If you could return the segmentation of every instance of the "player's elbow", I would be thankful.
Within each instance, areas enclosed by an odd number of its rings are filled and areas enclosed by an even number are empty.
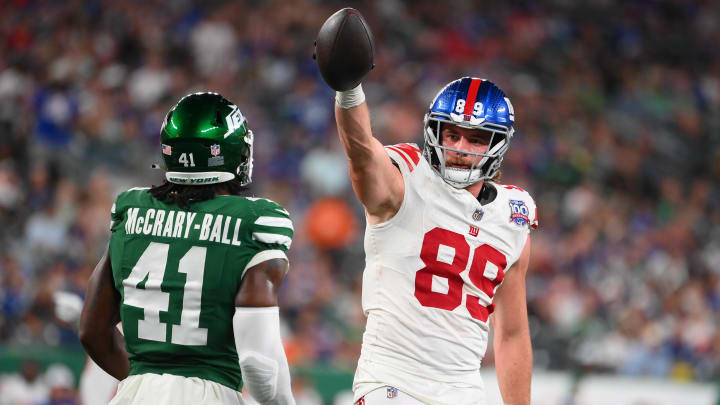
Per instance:
[[[530,341],[530,336],[528,327],[521,325],[517,325],[519,326],[508,328],[504,328],[496,330],[494,340],[500,343],[507,342],[521,342]]]
[[[521,331],[506,333],[496,333],[493,342],[493,348],[496,358],[500,359],[511,358],[518,356],[524,358],[528,361],[532,362],[532,350],[531,341],[529,333]]]
[[[93,345],[95,341],[95,337],[92,329],[86,325],[81,325],[78,332],[78,337],[82,345],[86,350]]]
[[[99,327],[83,317],[81,317],[78,332],[78,337],[83,347],[87,350],[91,348],[96,346],[98,341],[101,337],[100,329]]]

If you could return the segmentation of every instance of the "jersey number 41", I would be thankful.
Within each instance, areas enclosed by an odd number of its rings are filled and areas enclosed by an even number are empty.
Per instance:
[[[168,311],[170,294],[161,290],[168,258],[169,244],[152,242],[147,247],[133,268],[129,276],[122,282],[124,289],[124,294],[123,304],[136,307],[142,308],[144,313],[144,319],[138,320],[138,338],[155,341],[166,342],[167,324],[160,322],[160,311]],[[207,344],[207,328],[199,328],[200,309],[206,254],[207,247],[192,246],[179,261],[178,272],[187,274],[187,280],[184,286],[183,304],[179,325],[172,325],[171,343],[189,346],[203,346]],[[138,284],[146,280],[144,289],[138,288]]]

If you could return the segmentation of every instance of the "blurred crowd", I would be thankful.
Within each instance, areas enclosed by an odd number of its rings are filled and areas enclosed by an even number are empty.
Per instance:
[[[324,364],[353,371],[365,321],[360,306],[364,216],[350,186],[333,119],[333,95],[320,78],[311,56],[313,40],[324,20],[338,8],[353,5],[363,13],[373,30],[377,47],[376,66],[364,83],[376,136],[385,143],[422,142],[422,118],[432,97],[446,82],[465,75],[489,78],[507,93],[515,106],[517,130],[503,164],[503,183],[521,186],[534,195],[539,207],[540,229],[533,233],[533,249],[528,279],[528,299],[536,367],[706,380],[720,378],[720,58],[720,3],[710,0],[572,2],[564,0],[501,2],[373,1],[267,0],[232,1],[0,0],[0,346],[26,345],[79,346],[72,327],[54,316],[52,292],[67,291],[83,295],[89,275],[108,244],[109,209],[117,193],[126,188],[161,183],[163,171],[150,168],[160,161],[159,128],[165,113],[182,95],[201,90],[217,91],[240,107],[256,135],[253,194],[273,199],[288,208],[296,227],[289,274],[281,294],[286,348],[292,367]],[[491,349],[484,364],[493,363]]]

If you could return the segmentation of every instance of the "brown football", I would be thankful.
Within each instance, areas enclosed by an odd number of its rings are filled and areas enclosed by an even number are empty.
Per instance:
[[[321,75],[330,87],[337,91],[343,91],[356,87],[362,79],[374,66],[374,42],[372,34],[362,15],[356,10],[352,8],[343,8],[329,17],[322,26],[317,37],[314,56],[317,62]]]

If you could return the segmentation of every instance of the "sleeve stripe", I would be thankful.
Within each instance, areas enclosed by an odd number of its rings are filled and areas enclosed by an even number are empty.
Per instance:
[[[264,216],[260,216],[255,222],[256,225],[261,225],[265,226],[278,227],[288,228],[294,230],[292,222],[289,218],[276,217]]]
[[[280,208],[275,208],[275,211],[289,217],[290,215],[288,211],[284,209]]]
[[[408,156],[406,156],[403,152],[396,148],[391,146],[387,146],[389,147],[385,147],[389,150],[391,150],[400,156],[406,163],[409,170],[411,171],[415,168],[414,167],[411,163]]]
[[[263,243],[274,244],[279,244],[284,246],[289,250],[292,241],[290,237],[284,235],[271,233],[253,232],[253,239],[257,240]]]
[[[409,156],[415,166],[419,163],[420,158],[422,154],[421,150],[415,146],[407,143],[400,144],[394,145],[392,147],[396,148],[402,151]]]
[[[248,269],[256,265],[268,260],[275,259],[283,259],[288,260],[286,254],[281,250],[266,250],[258,253],[249,261],[243,270],[241,276],[243,278]]]

